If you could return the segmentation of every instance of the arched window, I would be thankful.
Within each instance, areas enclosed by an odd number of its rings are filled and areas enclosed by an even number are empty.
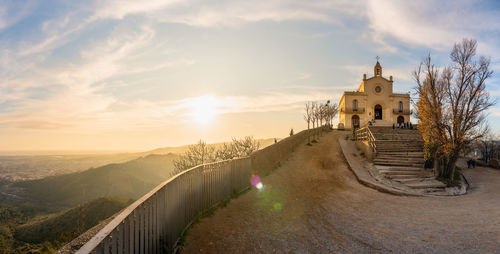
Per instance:
[[[401,101],[399,101],[399,108],[398,106],[399,112],[401,112],[403,111],[403,102]]]
[[[355,98],[353,101],[353,111],[357,111],[358,109],[358,102]]]

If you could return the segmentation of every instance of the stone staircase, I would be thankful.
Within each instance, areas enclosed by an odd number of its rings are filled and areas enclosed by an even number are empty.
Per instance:
[[[402,129],[392,129],[392,127],[379,127],[371,126],[370,130],[375,138],[376,152],[373,162],[379,170],[379,173],[386,178],[403,184],[413,189],[444,188],[445,184],[436,180],[432,172],[424,169],[423,140],[418,130]]]

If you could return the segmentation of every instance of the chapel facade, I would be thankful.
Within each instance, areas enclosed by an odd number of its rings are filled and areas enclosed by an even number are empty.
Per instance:
[[[356,91],[345,91],[339,103],[339,123],[343,124],[345,129],[353,129],[362,127],[368,124],[369,121],[375,122],[374,126],[391,126],[394,124],[409,122],[411,113],[410,108],[410,94],[393,93],[393,77],[389,75],[389,80],[382,76],[382,68],[378,60],[374,68],[374,73],[373,77],[367,78],[366,74],[363,74],[363,80]]]

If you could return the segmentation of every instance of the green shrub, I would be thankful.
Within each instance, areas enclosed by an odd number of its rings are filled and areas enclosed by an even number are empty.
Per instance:
[[[461,170],[463,169],[459,168],[461,167],[455,166],[454,176],[453,179],[452,186],[455,186],[460,187],[461,185]]]

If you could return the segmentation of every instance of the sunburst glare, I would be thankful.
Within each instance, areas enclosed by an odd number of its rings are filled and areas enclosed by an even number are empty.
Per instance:
[[[213,121],[213,120],[219,112],[217,99],[211,95],[206,95],[199,97],[195,98],[188,103],[189,112],[188,115],[191,119],[193,121],[199,124],[208,124]]]

